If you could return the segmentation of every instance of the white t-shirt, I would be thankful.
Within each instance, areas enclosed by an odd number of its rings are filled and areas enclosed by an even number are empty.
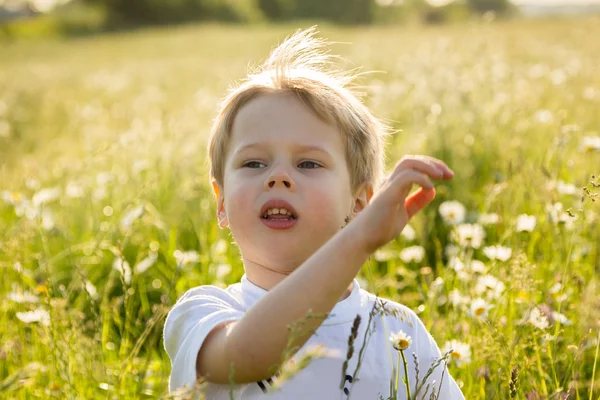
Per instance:
[[[305,368],[275,391],[268,390],[277,380],[278,375],[264,381],[233,386],[234,399],[252,400],[267,399],[293,400],[308,399],[356,399],[379,400],[381,395],[384,400],[390,397],[390,380],[398,364],[399,352],[392,347],[388,336],[401,330],[412,338],[412,344],[405,352],[412,398],[416,392],[414,353],[418,360],[420,385],[427,371],[441,355],[437,345],[415,313],[403,305],[379,298],[361,288],[354,278],[352,292],[347,298],[337,303],[329,315],[316,332],[291,359],[296,362],[309,347],[321,345],[328,350],[328,357],[315,359]],[[222,322],[240,320],[248,310],[268,292],[247,279],[245,274],[240,282],[223,289],[209,285],[194,288],[185,293],[177,302],[167,317],[164,330],[164,344],[172,364],[169,386],[171,392],[186,385],[193,386],[196,379],[196,358],[201,345],[211,330]],[[417,399],[429,398],[434,387],[440,399],[455,400],[465,399],[442,361],[422,386]],[[226,384],[206,383],[204,392],[207,400],[230,400],[230,387]],[[354,351],[345,373],[342,372],[348,349],[348,341],[357,313],[361,316],[358,334],[354,342]],[[404,368],[400,359],[400,366],[398,399],[406,398],[406,389],[403,382]],[[379,310],[393,311],[375,313],[369,325],[369,314],[377,302]],[[366,340],[366,344],[359,368],[356,372],[361,348]],[[368,324],[369,334],[365,341],[365,333]],[[425,389],[429,384],[429,391],[425,394]]]

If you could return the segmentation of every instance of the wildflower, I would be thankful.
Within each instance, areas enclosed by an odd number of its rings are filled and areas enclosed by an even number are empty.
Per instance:
[[[547,124],[553,122],[554,118],[552,112],[546,109],[543,109],[539,110],[535,113],[534,118],[538,123]]]
[[[51,210],[47,209],[44,209],[41,213],[41,217],[42,227],[47,231],[51,231],[55,226],[55,224],[54,215]]]
[[[449,292],[448,297],[449,300],[452,305],[456,307],[466,303],[470,300],[468,296],[463,296],[458,289],[454,288]]]
[[[494,259],[502,261],[506,261],[511,258],[512,253],[512,249],[498,245],[490,246],[482,248],[484,253],[489,259],[495,260]]]
[[[415,238],[416,237],[416,233],[414,229],[410,225],[406,225],[402,231],[401,234],[407,241],[413,241]]]
[[[12,292],[7,295],[8,299],[12,301],[20,304],[27,303],[38,303],[39,301],[39,297],[29,292],[18,293],[16,292]]]
[[[479,223],[484,226],[497,224],[500,220],[500,218],[498,214],[494,213],[484,213],[479,215],[478,219],[478,223]]]
[[[405,350],[412,345],[412,338],[405,333],[405,332],[401,330],[396,333],[392,333],[389,338],[392,345],[397,351],[401,351]]]
[[[465,247],[470,246],[474,248],[480,248],[482,244],[485,237],[485,232],[482,226],[478,224],[459,224],[452,233],[451,236],[454,240],[458,242],[460,246]]]
[[[103,187],[107,185],[110,182],[114,180],[114,176],[112,173],[108,172],[101,172],[97,174],[96,179],[98,186]]]
[[[470,308],[470,315],[477,318],[481,319],[485,319],[489,310],[493,307],[482,298],[477,298],[472,301]]]
[[[475,273],[485,273],[487,272],[487,268],[485,264],[482,261],[478,260],[471,260],[469,267],[470,270]]]
[[[399,255],[403,262],[414,262],[418,263],[422,261],[425,255],[425,249],[421,246],[413,246],[405,248],[401,251]]]
[[[200,254],[196,251],[187,251],[183,252],[179,250],[174,251],[174,256],[177,261],[179,266],[183,267],[192,265],[198,263],[200,259]]]
[[[224,264],[219,264],[215,266],[214,267],[214,273],[216,278],[221,281],[228,275],[229,275],[232,269],[231,265],[223,263]]]
[[[144,211],[144,206],[138,206],[128,211],[121,219],[121,227],[124,229],[128,228],[138,219],[143,215]]]
[[[45,310],[41,309],[37,309],[33,311],[23,312],[17,312],[16,317],[23,322],[28,324],[29,323],[38,322],[45,326],[50,326],[50,317],[49,313]]]
[[[581,192],[575,185],[559,180],[557,181],[552,181],[548,182],[546,186],[548,190],[556,190],[560,194],[573,195],[577,195]]]
[[[571,321],[564,315],[558,312],[553,311],[551,314],[552,318],[552,321],[556,321],[560,322],[561,325],[572,325],[572,321]]]
[[[535,307],[530,312],[527,321],[528,322],[535,327],[542,330],[548,328],[549,324],[547,317],[543,314],[539,308]]]
[[[457,274],[457,278],[462,281],[466,281],[467,280],[471,277],[467,270],[466,271],[465,264],[457,257],[453,257],[453,258],[449,260],[448,266],[454,270]]]
[[[479,278],[476,285],[475,290],[477,294],[481,295],[487,292],[491,297],[496,298],[500,297],[505,288],[504,283],[491,275],[484,275]]]
[[[84,190],[82,186],[77,183],[73,181],[70,181],[67,185],[65,189],[65,193],[67,197],[72,198],[80,198],[84,196]]]
[[[446,201],[440,204],[439,210],[440,214],[446,223],[455,225],[463,222],[465,218],[466,210],[464,206],[460,202],[456,201]]]
[[[470,346],[466,343],[458,341],[453,339],[445,344],[441,349],[441,353],[444,354],[450,352],[450,360],[455,362],[456,365],[460,367],[462,365],[471,363],[471,350]]]
[[[42,189],[34,194],[32,198],[32,202],[35,207],[39,207],[39,206],[53,201],[59,198],[61,193],[60,189],[57,187],[53,188],[48,188]]]
[[[600,151],[600,136],[584,136],[582,139],[580,147],[582,152],[587,152]]]
[[[396,251],[388,249],[378,249],[374,254],[374,258],[378,261],[380,262],[387,261],[394,258],[398,256],[398,254]]]
[[[517,217],[516,228],[517,232],[522,232],[526,231],[531,233],[536,225],[536,217],[531,215],[523,214],[522,214]]]

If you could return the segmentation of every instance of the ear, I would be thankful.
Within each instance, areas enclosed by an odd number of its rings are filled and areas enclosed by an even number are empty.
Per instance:
[[[364,183],[359,188],[354,196],[354,206],[352,212],[353,217],[365,208],[369,203],[373,195],[373,190],[372,185]]]
[[[220,185],[213,179],[212,184],[213,190],[216,198],[217,206],[217,215],[218,221],[220,228],[225,229],[228,225],[228,220],[224,206],[224,196],[223,191]]]

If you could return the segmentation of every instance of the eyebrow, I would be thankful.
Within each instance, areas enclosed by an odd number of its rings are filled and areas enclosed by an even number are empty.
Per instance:
[[[304,145],[298,144],[293,147],[301,152],[306,152],[315,151],[323,153],[330,157],[332,157],[330,153],[323,148],[318,146],[312,145]],[[252,143],[245,145],[240,148],[236,151],[236,155],[246,150],[257,148],[262,148],[264,145],[261,143]]]

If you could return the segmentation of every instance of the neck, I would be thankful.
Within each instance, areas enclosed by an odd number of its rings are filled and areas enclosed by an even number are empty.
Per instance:
[[[275,287],[279,283],[294,271],[281,271],[276,268],[274,268],[254,262],[243,257],[244,268],[249,281],[263,289],[268,291]],[[345,299],[352,293],[353,287],[353,282],[346,289],[338,301],[341,301]]]

